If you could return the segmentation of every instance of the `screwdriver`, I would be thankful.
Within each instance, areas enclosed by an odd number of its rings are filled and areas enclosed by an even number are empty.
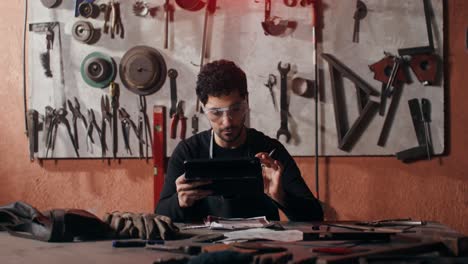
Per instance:
[[[431,105],[429,100],[425,98],[422,98],[421,103],[422,113],[422,117],[424,125],[426,142],[427,159],[430,160],[431,158],[431,149],[432,145],[430,133],[430,129],[431,115]]]

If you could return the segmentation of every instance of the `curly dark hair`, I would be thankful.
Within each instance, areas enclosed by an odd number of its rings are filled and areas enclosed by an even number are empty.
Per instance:
[[[226,96],[237,90],[240,96],[245,99],[248,96],[246,74],[234,62],[226,60],[217,60],[203,66],[198,76],[196,87],[196,94],[204,106],[208,100],[208,96],[212,96],[217,97]]]

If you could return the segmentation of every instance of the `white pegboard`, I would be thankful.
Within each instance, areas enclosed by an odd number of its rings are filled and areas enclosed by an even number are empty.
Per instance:
[[[109,93],[108,89],[99,89],[88,86],[81,77],[79,69],[83,59],[91,52],[99,51],[113,57],[117,64],[127,50],[137,45],[146,45],[155,48],[163,55],[168,68],[174,68],[178,70],[177,87],[178,99],[186,101],[185,114],[188,118],[187,135],[191,133],[190,120],[195,109],[195,82],[199,68],[204,16],[204,11],[190,12],[175,6],[174,20],[169,25],[169,49],[163,49],[164,39],[164,12],[160,10],[155,17],[137,17],[132,14],[131,6],[135,1],[121,0],[122,19],[125,29],[125,39],[112,39],[104,34],[95,45],[87,45],[74,40],[71,34],[71,28],[76,21],[84,18],[74,18],[74,1],[64,1],[57,9],[47,9],[38,1],[29,1],[29,23],[59,21],[60,25],[64,73],[63,84],[60,72],[59,49],[57,36],[51,56],[54,79],[45,78],[38,55],[45,50],[45,36],[29,32],[29,107],[38,110],[42,115],[47,104],[57,109],[67,100],[76,96],[81,104],[81,112],[85,115],[88,108],[94,109],[99,126],[101,121],[100,106],[101,95]],[[248,74],[250,110],[249,125],[274,138],[280,125],[280,114],[273,106],[269,91],[264,85],[270,72],[276,75],[279,84],[273,88],[279,108],[280,98],[279,72],[276,67],[279,61],[291,63],[296,72],[289,77],[299,76],[315,80],[314,72],[311,15],[310,7],[286,7],[282,1],[272,0],[272,14],[298,22],[294,33],[281,37],[266,36],[261,26],[264,16],[264,2],[251,0],[218,0],[212,27],[212,39],[209,44],[210,57],[205,62],[223,58],[233,60]],[[324,4],[323,42],[319,49],[324,52],[332,53],[376,89],[380,87],[367,67],[382,58],[384,50],[395,53],[398,48],[424,45],[426,38],[422,1],[384,1],[372,0],[364,1],[369,9],[368,15],[361,23],[360,44],[351,42],[355,1],[326,0]],[[351,152],[343,152],[337,148],[335,124],[326,63],[321,61],[321,66],[324,71],[324,101],[320,102],[320,155],[389,155],[417,144],[406,102],[411,97],[429,97],[433,105],[433,121],[431,125],[435,153],[442,153],[444,144],[443,85],[435,87],[424,87],[417,82],[406,86],[394,124],[385,148],[378,147],[376,143],[383,119],[376,116]],[[314,99],[297,96],[289,89],[290,112],[289,125],[293,137],[289,144],[282,141],[293,156],[314,156]],[[169,78],[159,91],[147,97],[149,118],[151,122],[153,105],[165,105],[168,111],[170,104]],[[442,0],[432,0],[435,17],[434,21],[435,41],[438,54],[442,56]],[[62,158],[75,158],[74,151],[64,130],[60,128],[53,157]],[[125,108],[136,123],[138,114],[138,96],[121,86],[120,105]],[[86,149],[85,130],[78,124],[81,157],[101,158],[100,143],[94,145],[93,154]],[[119,157],[130,157],[125,151],[119,121]],[[167,156],[171,154],[178,141],[170,139],[167,132]],[[131,144],[135,158],[138,154],[138,142],[132,131]],[[102,15],[96,19],[85,19],[98,28],[103,28]],[[200,131],[209,128],[208,121],[200,114]],[[44,144],[40,140],[38,157],[44,157]],[[165,1],[146,1],[153,6],[162,6]],[[111,146],[111,137],[108,133],[107,144]],[[168,129],[171,120],[166,115]],[[106,156],[111,157],[111,149]],[[116,82],[121,83],[118,75]]]

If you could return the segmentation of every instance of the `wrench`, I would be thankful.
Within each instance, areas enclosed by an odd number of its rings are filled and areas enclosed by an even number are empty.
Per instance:
[[[288,113],[287,90],[287,75],[291,68],[289,62],[285,68],[281,67],[281,62],[279,62],[278,65],[278,69],[280,73],[281,77],[280,106],[281,110],[280,115],[281,113],[281,125],[277,132],[277,140],[283,134],[286,138],[286,143],[290,143],[289,142],[291,138],[291,134],[288,129]]]
[[[170,92],[171,102],[170,115],[171,119],[172,117],[176,112],[177,108],[176,109],[177,103],[177,93],[176,78],[178,77],[178,73],[177,70],[173,69],[169,69],[167,74],[170,79]]]

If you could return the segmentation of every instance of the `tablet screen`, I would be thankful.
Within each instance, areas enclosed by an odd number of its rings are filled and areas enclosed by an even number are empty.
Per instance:
[[[185,176],[188,181],[211,180],[213,183],[209,185],[203,186],[203,188],[213,190],[214,195],[230,195],[238,193],[248,194],[259,193],[263,193],[263,181],[261,164],[258,158],[241,158],[237,159],[201,159],[189,160],[184,163],[185,171]]]

